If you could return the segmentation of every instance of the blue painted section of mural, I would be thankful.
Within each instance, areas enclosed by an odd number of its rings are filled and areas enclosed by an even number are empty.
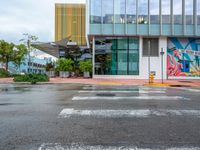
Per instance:
[[[177,38],[173,37],[175,38],[168,38],[168,53],[167,60],[168,74],[169,78],[171,76],[179,77],[177,76],[190,77],[200,77],[200,38]]]

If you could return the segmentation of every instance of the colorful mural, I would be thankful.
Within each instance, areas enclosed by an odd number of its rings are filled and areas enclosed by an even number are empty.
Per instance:
[[[168,38],[168,45],[167,49],[168,53],[167,58],[167,65],[168,69],[167,71],[169,78],[170,76],[177,77],[200,77],[200,38]]]

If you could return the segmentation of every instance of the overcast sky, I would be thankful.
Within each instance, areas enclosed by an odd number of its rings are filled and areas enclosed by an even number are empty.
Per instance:
[[[55,7],[55,3],[61,3],[65,2],[66,3],[83,3],[86,1],[84,0],[0,0],[0,39],[3,39],[10,42],[18,43],[21,38],[23,33],[27,33],[38,36],[40,42],[54,41],[54,19]]]

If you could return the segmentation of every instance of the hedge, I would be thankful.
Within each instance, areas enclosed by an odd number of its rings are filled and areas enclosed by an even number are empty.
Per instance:
[[[14,78],[14,82],[30,82],[32,84],[36,84],[38,82],[48,82],[49,81],[49,77],[45,74],[27,74],[23,75],[16,75]]]
[[[0,78],[10,77],[10,73],[9,72],[5,70],[0,68]]]

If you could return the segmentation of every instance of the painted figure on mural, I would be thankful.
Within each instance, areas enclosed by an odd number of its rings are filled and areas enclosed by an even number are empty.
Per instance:
[[[200,43],[200,39],[190,38],[169,38],[168,41],[168,48],[167,63],[168,71],[167,69],[168,75],[169,76],[176,76],[195,77],[200,77],[200,62],[199,64],[200,51],[199,47]]]

